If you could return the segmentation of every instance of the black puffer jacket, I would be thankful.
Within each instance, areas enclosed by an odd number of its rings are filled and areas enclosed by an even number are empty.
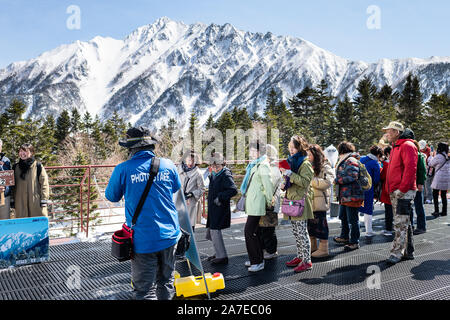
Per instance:
[[[215,176],[210,175],[210,180],[208,192],[208,214],[206,227],[211,229],[218,230],[228,228],[230,227],[231,219],[230,199],[238,193],[237,188],[232,177],[231,171],[225,166],[221,173]],[[217,198],[220,203],[220,207],[213,201]]]

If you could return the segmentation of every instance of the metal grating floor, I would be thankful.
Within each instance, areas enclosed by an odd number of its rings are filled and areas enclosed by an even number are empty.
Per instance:
[[[229,264],[225,266],[212,266],[205,258],[213,253],[211,243],[205,240],[205,228],[196,228],[196,237],[205,272],[220,272],[224,274],[226,288],[210,295],[213,300],[309,300],[313,299],[326,300],[366,300],[415,300],[450,300],[450,220],[447,216],[434,219],[428,217],[426,234],[414,236],[415,252],[415,260],[405,261],[393,266],[388,266],[385,261],[388,256],[392,238],[379,234],[384,225],[384,212],[378,211],[375,216],[374,229],[378,234],[370,241],[365,240],[363,227],[361,231],[361,249],[345,253],[342,248],[330,241],[330,258],[313,261],[313,270],[295,275],[291,268],[285,267],[285,262],[293,258],[296,252],[295,244],[289,224],[281,224],[277,229],[279,257],[266,262],[265,270],[254,274],[249,273],[243,263],[248,260],[243,233],[244,224],[234,224],[231,228],[224,231],[225,244],[229,255]],[[0,300],[126,300],[132,297],[130,282],[130,262],[118,263],[110,255],[110,242],[81,242],[51,246],[49,262],[10,269],[0,270]],[[369,267],[379,269],[380,289],[369,289],[367,285],[372,274],[367,272]],[[189,274],[186,261],[177,261],[177,269],[182,276]],[[340,224],[330,223],[330,239],[340,232]],[[73,281],[74,272],[79,272],[82,280],[78,283]],[[428,216],[433,209],[431,205],[425,205]],[[191,299],[205,299],[204,295]]]

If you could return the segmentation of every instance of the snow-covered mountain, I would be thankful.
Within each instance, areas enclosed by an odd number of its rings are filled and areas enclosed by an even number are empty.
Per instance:
[[[23,232],[6,234],[0,237],[0,259],[7,259],[12,251],[16,253],[26,251],[34,246],[44,239],[48,238],[48,229],[44,229],[32,234],[25,233]]]
[[[220,25],[199,23],[188,25],[162,17],[152,24],[138,28],[122,40],[98,37],[86,42],[78,41],[44,53],[35,59],[13,63],[0,71],[0,107],[5,108],[13,98],[21,98],[29,104],[28,114],[35,116],[50,113],[58,114],[64,108],[77,108],[83,113],[87,110],[103,119],[110,117],[114,110],[133,124],[142,124],[158,128],[172,117],[178,120],[187,119],[190,111],[195,109],[202,125],[210,113],[216,118],[225,110],[238,106],[246,106],[250,112],[263,110],[268,91],[272,88],[280,89],[285,100],[301,91],[305,86],[318,84],[322,79],[326,79],[334,95],[341,97],[345,94],[353,97],[358,82],[365,76],[370,76],[379,88],[388,82],[394,89],[401,89],[409,72],[418,75],[425,100],[433,93],[450,93],[450,57],[413,58],[393,60],[383,59],[375,63],[369,63],[344,59],[316,46],[310,42],[299,38],[241,31],[228,24]]]

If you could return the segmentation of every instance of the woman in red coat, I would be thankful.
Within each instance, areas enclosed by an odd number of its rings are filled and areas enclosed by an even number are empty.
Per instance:
[[[389,158],[391,150],[391,146],[387,146],[384,150],[385,159],[382,163],[382,167],[380,176],[380,180],[382,184],[382,190],[380,200],[385,206],[385,229],[382,233],[387,236],[392,236],[393,232],[393,213],[392,206],[386,182],[387,180],[387,175],[389,163]]]

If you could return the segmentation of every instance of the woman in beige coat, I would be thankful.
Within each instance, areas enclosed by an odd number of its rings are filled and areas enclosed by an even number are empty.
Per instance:
[[[41,216],[48,216],[47,206],[50,192],[47,173],[43,165],[37,162],[34,157],[35,152],[34,147],[30,144],[23,144],[19,150],[19,162],[14,166],[15,176],[15,185],[12,189],[13,194],[11,198],[11,208],[15,208],[15,218],[23,218]]]
[[[204,182],[201,171],[197,166],[199,161],[199,157],[195,154],[191,152],[181,164],[181,170],[179,171],[179,175],[185,198],[190,222],[194,231],[197,220],[200,216],[202,208],[202,197],[205,191],[205,187]]]
[[[328,245],[328,240],[329,232],[326,214],[330,207],[330,188],[335,178],[335,174],[329,162],[326,158],[320,146],[316,144],[310,146],[308,153],[309,160],[312,164],[314,172],[314,176],[311,183],[312,188],[314,192],[313,209],[314,219],[308,219],[308,231],[311,243],[311,256],[315,258],[321,258],[329,256]],[[317,239],[319,239],[319,246],[317,246]]]

